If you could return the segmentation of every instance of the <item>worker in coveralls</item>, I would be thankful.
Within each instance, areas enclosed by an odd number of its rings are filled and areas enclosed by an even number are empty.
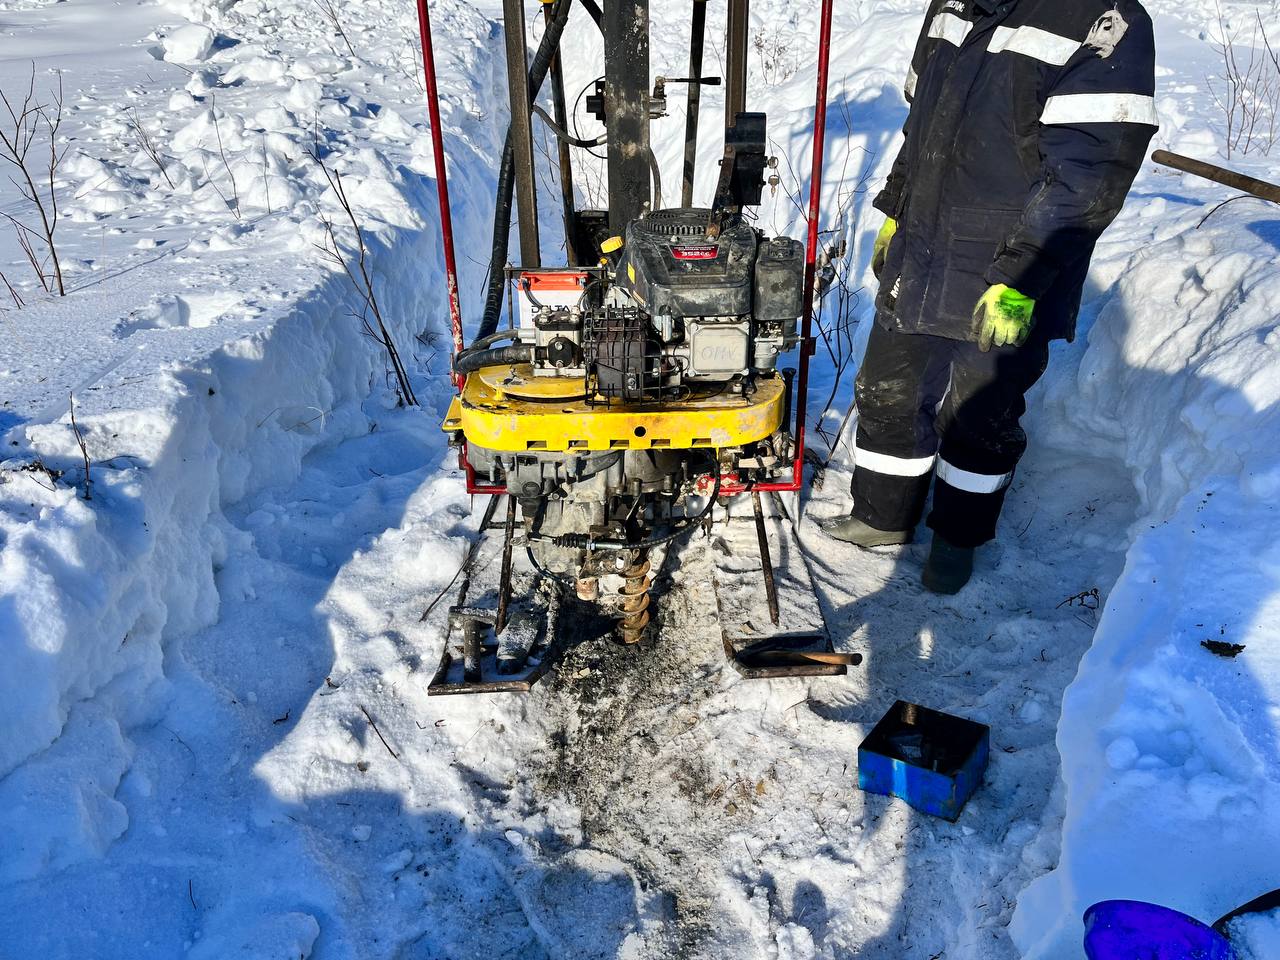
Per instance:
[[[992,539],[1006,492],[1027,442],[1018,420],[1025,411],[1024,395],[1046,369],[1050,341],[1071,338],[1094,245],[1120,210],[1158,124],[1154,104],[1154,46],[1151,19],[1136,0],[932,0],[904,88],[910,107],[904,143],[875,206],[888,216],[877,238],[872,266],[880,281],[876,318],[856,385],[857,423],[852,515],[829,526],[831,535],[866,548],[911,542],[933,482],[933,505],[928,521],[935,534],[922,582],[938,594],[959,592],[972,574],[974,548]]]

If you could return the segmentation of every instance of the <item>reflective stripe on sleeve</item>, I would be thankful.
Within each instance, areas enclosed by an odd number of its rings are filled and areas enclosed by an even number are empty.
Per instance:
[[[904,94],[909,101],[914,99],[918,80],[918,75],[914,68],[910,68],[904,86]]]
[[[1048,64],[1059,66],[1065,65],[1081,46],[1080,42],[1032,26],[1023,26],[1016,28],[1001,26],[996,28],[987,49],[991,53],[1010,52],[1024,55]]]
[[[942,39],[958,47],[972,29],[973,24],[952,13],[944,12],[936,15],[931,22],[928,33],[929,38]]]
[[[1077,94],[1050,96],[1047,101],[1040,122],[1047,125],[1057,125],[1087,123],[1119,123],[1123,122],[1159,126],[1154,97],[1137,94],[1121,93],[1100,93],[1096,94]]]
[[[961,469],[939,457],[937,464],[937,475],[939,479],[962,491],[979,494],[990,494],[998,492],[1008,486],[1013,476],[1012,472],[995,475],[976,473]]]
[[[870,470],[876,473],[899,477],[920,477],[926,475],[933,469],[936,457],[932,456],[913,458],[905,458],[863,450],[855,445],[854,452],[855,466]]]

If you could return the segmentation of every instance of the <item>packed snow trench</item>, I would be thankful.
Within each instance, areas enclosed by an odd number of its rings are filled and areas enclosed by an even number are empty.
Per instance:
[[[412,5],[402,0],[336,5],[299,0],[170,0],[164,4],[0,0],[0,88],[64,92],[60,242],[67,297],[42,293],[12,236],[0,241],[0,268],[13,286],[0,328],[0,958],[34,958],[780,958],[1079,958],[1083,908],[1109,896],[1154,900],[1209,920],[1280,883],[1280,656],[1274,624],[1280,609],[1280,365],[1280,214],[1259,200],[1213,208],[1232,193],[1148,164],[1095,261],[1077,342],[1059,345],[1027,419],[1033,445],[1011,493],[999,541],[981,552],[974,583],[953,599],[925,596],[916,583],[925,545],[863,553],[826,539],[813,521],[848,510],[849,426],[820,485],[805,493],[801,532],[836,646],[867,655],[847,678],[745,682],[722,663],[702,542],[687,543],[660,596],[661,631],[638,650],[584,642],[526,697],[426,698],[443,642],[443,617],[422,613],[455,576],[479,521],[437,422],[450,394],[439,232]],[[836,9],[826,231],[849,246],[848,300],[823,302],[828,339],[852,358],[837,384],[824,347],[813,396],[827,434],[836,438],[870,315],[869,243],[880,222],[869,201],[892,160],[906,108],[899,90],[924,4],[915,0],[850,0]],[[490,1],[432,3],[465,311],[476,316],[505,114],[501,10]],[[856,789],[856,745],[898,697],[989,723],[994,753],[984,785],[954,825]],[[762,227],[797,236],[809,147],[817,3],[753,3],[750,88],[767,114],[784,184],[759,210]],[[1206,78],[1220,69],[1213,0],[1151,0],[1160,49],[1159,147],[1221,161],[1225,133]],[[401,406],[382,349],[364,330],[359,296],[326,249],[355,247],[326,175],[340,174],[364,233],[374,290],[422,407]],[[653,72],[683,76],[687,39],[685,4],[655,2]],[[570,95],[593,79],[599,40],[579,9],[565,36]],[[716,93],[705,93],[700,191],[709,191],[719,144]],[[1223,2],[1229,26],[1280,22],[1274,3]],[[542,170],[544,260],[557,256],[554,170]],[[677,170],[684,117],[678,107],[657,131],[662,166]],[[1275,958],[1280,917],[1240,931],[1242,949]],[[599,193],[599,171],[583,157],[578,185],[583,202]],[[1267,157],[1255,152],[1230,164],[1267,178]],[[1245,645],[1231,660],[1201,647],[1210,638]],[[0,211],[26,217],[20,197],[4,185]],[[712,5],[708,38],[722,34],[724,13]]]

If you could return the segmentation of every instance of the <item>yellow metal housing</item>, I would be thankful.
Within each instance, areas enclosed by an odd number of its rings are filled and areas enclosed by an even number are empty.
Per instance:
[[[776,432],[782,421],[785,396],[784,380],[777,376],[756,378],[754,391],[749,397],[722,392],[676,400],[627,405],[592,404],[585,398],[535,400],[509,395],[499,387],[511,368],[487,368],[468,377],[462,395],[454,398],[441,429],[461,432],[470,444],[501,452],[564,451],[602,451],[622,449],[676,449],[733,447],[762,439]],[[534,378],[517,367],[515,373],[525,390],[529,381],[553,378]]]

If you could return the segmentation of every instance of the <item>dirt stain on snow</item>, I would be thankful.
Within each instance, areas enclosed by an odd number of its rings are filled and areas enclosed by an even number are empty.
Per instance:
[[[566,618],[578,635],[552,683],[546,712],[553,719],[536,789],[565,797],[580,811],[585,842],[618,857],[636,871],[642,889],[660,893],[666,914],[660,943],[648,944],[656,957],[699,958],[714,932],[712,917],[720,856],[716,853],[728,834],[739,827],[724,810],[730,803],[695,732],[709,699],[721,688],[722,654],[714,620],[699,612],[715,608],[708,582],[686,563],[680,588],[661,576],[655,586],[656,622],[645,642],[628,648],[600,639],[601,621],[575,617]]]

